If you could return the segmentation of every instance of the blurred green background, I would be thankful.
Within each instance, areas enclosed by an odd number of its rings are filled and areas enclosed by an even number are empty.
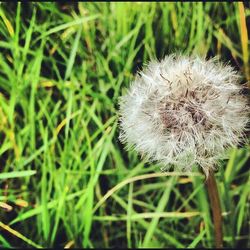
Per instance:
[[[0,247],[7,247],[105,247],[213,247],[213,227],[207,193],[204,184],[204,178],[198,171],[188,176],[178,172],[162,173],[158,164],[147,164],[134,152],[127,152],[118,140],[119,129],[117,125],[118,97],[122,94],[138,69],[150,59],[161,58],[170,53],[177,52],[220,57],[222,61],[230,63],[243,74],[242,84],[249,80],[249,43],[247,25],[250,13],[249,3],[203,3],[199,2],[189,3],[90,3],[11,3],[0,3]],[[230,150],[230,159],[220,163],[220,170],[216,173],[223,212],[224,245],[228,247],[250,247],[250,221],[249,194],[250,186],[249,167],[249,145]]]

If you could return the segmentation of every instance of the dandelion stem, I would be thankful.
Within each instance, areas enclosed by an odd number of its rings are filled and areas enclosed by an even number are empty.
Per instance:
[[[215,177],[213,171],[210,171],[209,175],[206,181],[206,184],[209,197],[211,205],[212,212],[213,216],[214,230],[215,236],[215,244],[216,248],[222,248],[223,246],[223,241],[222,222],[222,216],[218,190]]]

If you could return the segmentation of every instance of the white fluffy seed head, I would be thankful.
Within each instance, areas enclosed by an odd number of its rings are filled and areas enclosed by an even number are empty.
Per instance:
[[[157,161],[161,165],[163,170],[173,167],[189,172],[194,164],[198,164],[207,176],[210,170],[214,168],[216,162],[224,157],[227,149],[238,144],[243,139],[248,121],[248,111],[247,98],[240,94],[243,88],[239,83],[240,76],[231,66],[222,64],[215,58],[208,60],[202,58],[171,55],[159,62],[155,61],[150,62],[146,68],[137,74],[126,95],[122,96],[119,101],[120,109],[120,124],[121,132],[119,137],[122,142],[127,144],[127,148],[133,148],[149,161]]]

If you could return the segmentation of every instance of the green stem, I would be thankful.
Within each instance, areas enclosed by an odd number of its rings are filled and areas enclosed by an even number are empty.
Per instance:
[[[223,240],[222,221],[222,215],[220,203],[218,190],[215,177],[213,171],[210,171],[209,175],[206,181],[206,185],[210,201],[213,217],[214,228],[215,238],[215,244],[216,248],[222,248],[223,246]]]

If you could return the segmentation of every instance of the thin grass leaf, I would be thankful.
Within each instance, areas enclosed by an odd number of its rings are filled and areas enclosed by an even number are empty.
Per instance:
[[[17,237],[24,241],[25,242],[29,245],[30,245],[37,248],[43,248],[42,246],[37,244],[23,235],[17,231],[11,228],[7,225],[3,223],[0,220],[0,227],[1,227],[5,230]]]
[[[171,192],[172,187],[174,184],[176,180],[174,177],[170,177],[169,182],[170,185],[166,187],[163,194],[161,199],[160,199],[156,210],[154,214],[157,216],[160,213],[162,213],[166,206]],[[149,244],[154,234],[155,228],[156,228],[160,217],[156,217],[152,219],[152,220],[147,231],[142,244],[142,247],[147,247]]]
[[[33,170],[25,170],[23,171],[14,171],[6,173],[0,173],[0,178],[1,180],[5,179],[14,178],[19,178],[24,177],[31,176],[35,174],[36,174],[37,171]]]

